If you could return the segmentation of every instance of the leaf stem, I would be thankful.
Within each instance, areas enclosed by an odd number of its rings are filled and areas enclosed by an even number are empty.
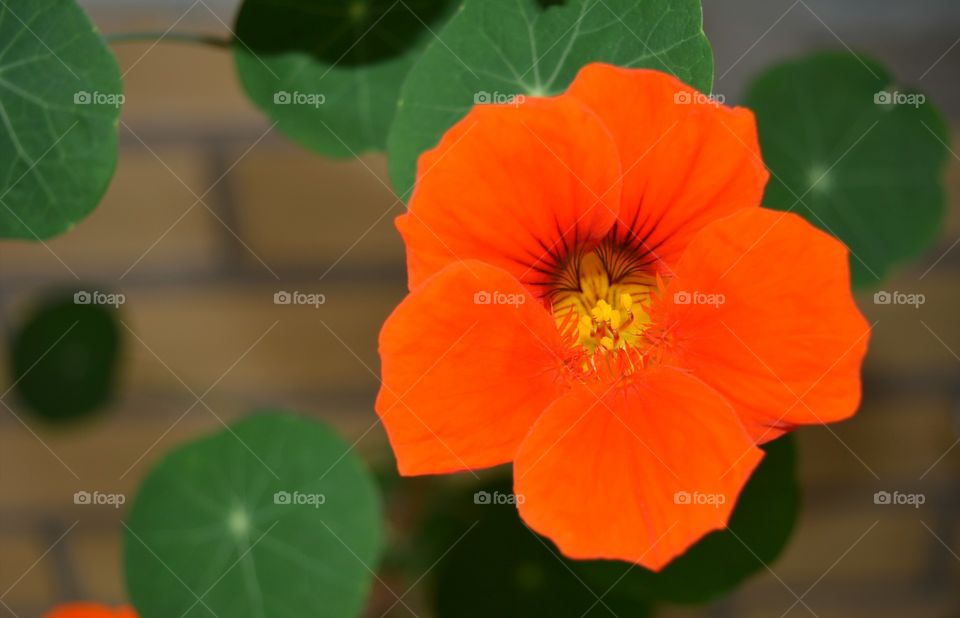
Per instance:
[[[233,38],[223,38],[213,35],[208,35],[188,33],[164,32],[129,32],[104,35],[105,40],[109,43],[150,42],[157,43],[167,41],[177,43],[185,43],[205,45],[221,48],[230,48],[233,43]]]

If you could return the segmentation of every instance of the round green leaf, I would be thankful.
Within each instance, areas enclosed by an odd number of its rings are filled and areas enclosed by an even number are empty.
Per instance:
[[[609,598],[625,601],[629,599],[664,601],[680,603],[701,603],[727,593],[774,561],[786,544],[793,529],[800,502],[800,492],[795,476],[796,449],[793,437],[788,435],[762,446],[766,455],[741,493],[726,530],[710,533],[659,572],[612,562],[577,562],[577,569],[583,578],[608,591]]]
[[[31,411],[42,418],[53,421],[66,421],[83,417],[103,406],[112,395],[117,379],[121,343],[120,330],[114,308],[96,304],[77,304],[74,297],[58,297],[42,305],[14,336],[12,344],[11,365],[17,393]]]
[[[43,239],[65,232],[94,209],[107,188],[116,164],[118,110],[123,101],[121,81],[117,64],[83,11],[71,0],[4,0],[0,5],[0,237]]]
[[[246,419],[218,433],[181,446],[161,460],[144,481],[131,509],[124,539],[127,585],[133,604],[142,618],[229,616],[233,618],[260,618],[276,616],[342,618],[358,616],[368,592],[381,550],[381,505],[373,480],[349,448],[323,424],[282,414],[263,414]]]
[[[650,606],[643,600],[610,598],[604,594],[605,589],[588,582],[575,572],[573,562],[564,558],[552,544],[527,528],[519,517],[514,501],[510,480],[506,478],[474,488],[443,494],[422,533],[422,546],[430,552],[422,560],[427,566],[434,564],[433,595],[437,618],[466,618],[550,616],[617,616],[641,618],[650,614]]]
[[[518,95],[544,96],[561,93],[584,65],[594,60],[627,67],[653,68],[669,72],[702,91],[710,92],[713,65],[711,49],[702,29],[701,8],[699,0],[568,0],[562,4],[532,0],[466,0],[460,12],[447,23],[410,71],[402,89],[396,117],[388,141],[391,179],[398,194],[406,199],[413,187],[418,155],[437,144],[441,135],[476,103],[508,102]]]
[[[405,2],[389,0],[245,0],[236,22],[235,62],[241,82],[251,100],[267,114],[284,134],[310,149],[327,156],[350,157],[366,151],[384,149],[388,130],[394,115],[400,86],[414,59],[450,10],[453,0],[424,0]]]
[[[873,61],[849,54],[827,53],[780,65],[760,76],[748,91],[747,104],[756,114],[763,157],[772,174],[764,196],[764,206],[799,213],[816,226],[836,236],[849,247],[852,277],[855,285],[876,284],[892,266],[918,254],[934,240],[946,206],[942,181],[946,159],[948,133],[939,112],[922,94],[898,86],[884,68]]]

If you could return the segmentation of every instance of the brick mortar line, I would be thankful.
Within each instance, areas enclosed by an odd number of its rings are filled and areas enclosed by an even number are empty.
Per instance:
[[[324,269],[322,264],[313,267],[274,269],[280,277],[279,282],[252,258],[244,261],[243,268],[224,271],[214,269],[190,272],[182,271],[172,275],[160,272],[147,271],[140,275],[135,271],[118,286],[116,290],[164,290],[174,287],[234,286],[248,284],[250,289],[267,284],[273,287],[299,285],[307,289],[321,289],[327,286],[354,286],[358,289],[394,284],[398,289],[405,288],[406,272],[402,264],[386,264],[374,267],[358,267],[347,264],[340,264],[322,280],[318,279]],[[4,296],[60,285],[67,287],[76,287],[78,282],[58,274],[44,275],[27,274],[14,276],[4,275],[0,284],[0,303],[5,300]],[[112,277],[82,277],[82,282],[109,285]],[[237,242],[231,235],[230,240]]]

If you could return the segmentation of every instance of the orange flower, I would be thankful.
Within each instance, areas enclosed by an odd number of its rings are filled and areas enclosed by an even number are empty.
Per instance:
[[[584,68],[564,95],[509,105],[475,107],[420,159],[418,181],[407,212],[396,221],[407,248],[410,293],[385,323],[380,338],[383,383],[376,405],[404,475],[445,473],[513,462],[520,514],[531,528],[551,538],[566,555],[581,559],[620,559],[658,570],[710,530],[724,527],[740,490],[763,455],[757,445],[799,425],[834,422],[851,416],[859,405],[859,370],[870,331],[851,298],[845,246],[795,215],[759,208],[767,173],[760,157],[753,117],[749,110],[719,106],[667,74],[594,64]]]
[[[42,618],[138,618],[133,610],[127,607],[112,608],[96,604],[79,602],[62,605],[46,613]]]

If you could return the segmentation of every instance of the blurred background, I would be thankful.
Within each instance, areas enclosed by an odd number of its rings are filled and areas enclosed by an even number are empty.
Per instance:
[[[34,421],[9,391],[0,417],[0,615],[36,616],[56,601],[79,598],[118,602],[124,598],[120,558],[121,509],[84,507],[73,503],[75,491],[120,492],[130,497],[151,463],[176,444],[264,406],[290,408],[332,422],[360,452],[372,456],[386,445],[371,406],[378,386],[377,331],[405,291],[403,250],[391,221],[403,209],[391,193],[382,155],[338,162],[316,157],[284,140],[241,94],[227,50],[166,42],[114,44],[126,90],[118,170],[104,201],[92,216],[66,235],[44,244],[0,242],[0,319],[9,332],[16,328],[48,290],[67,287],[117,291],[127,296],[121,314],[125,345],[120,387],[110,407],[94,419],[65,429]],[[960,617],[960,272],[960,159],[954,146],[946,181],[951,204],[938,245],[877,289],[926,295],[923,306],[874,305],[872,290],[858,298],[874,328],[862,409],[851,422],[798,432],[804,505],[793,538],[778,561],[730,597],[706,607],[667,609],[667,616]],[[948,0],[704,0],[705,26],[716,56],[716,91],[736,103],[750,79],[770,64],[814,50],[850,48],[874,56],[891,68],[900,82],[924,90],[947,116],[956,139],[960,118],[960,2]],[[165,31],[229,35],[237,2],[225,0],[82,0],[102,32]],[[272,297],[280,290],[325,294],[322,307],[276,306]],[[919,507],[874,504],[875,491],[921,493],[926,501]],[[0,393],[10,385],[9,371],[3,371]]]

